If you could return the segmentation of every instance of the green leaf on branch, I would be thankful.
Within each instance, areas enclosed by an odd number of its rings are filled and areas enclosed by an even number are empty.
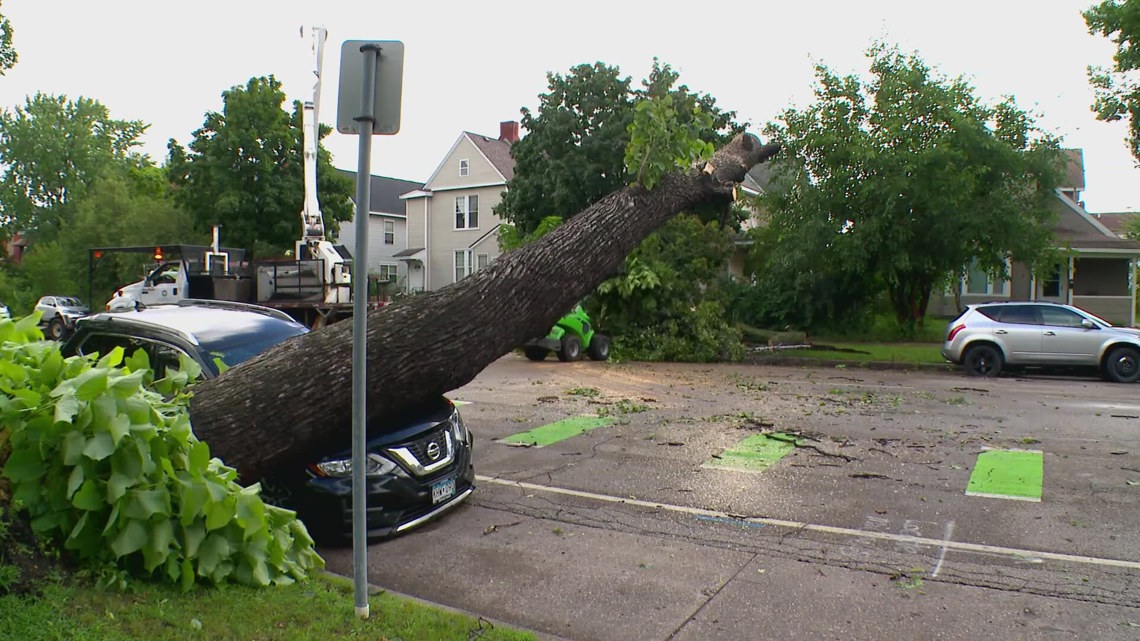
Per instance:
[[[116,450],[114,441],[110,433],[106,432],[100,432],[93,435],[88,441],[83,451],[84,456],[97,461],[100,461],[110,456]]]
[[[4,475],[16,483],[38,479],[46,472],[46,465],[35,449],[14,449],[2,469]]]
[[[230,544],[223,534],[215,533],[208,534],[199,551],[199,573],[208,576],[212,574],[216,568],[230,556],[231,552]]]
[[[80,408],[79,401],[76,397],[75,392],[70,390],[63,393],[56,402],[54,417],[55,422],[71,422],[78,413]]]
[[[700,161],[710,159],[714,151],[713,145],[700,137],[701,132],[713,129],[713,117],[695,104],[687,122],[681,122],[671,94],[660,97],[652,97],[642,100],[636,105],[634,119],[630,126],[630,142],[626,149],[625,160],[627,172],[636,177],[636,182],[647,189],[652,189],[660,180],[663,175],[673,170],[686,168]]]
[[[101,492],[97,483],[93,480],[87,479],[82,485],[72,498],[72,504],[80,510],[91,511],[99,510],[107,505],[103,492]]]
[[[140,550],[146,544],[148,537],[148,529],[144,522],[134,519],[129,519],[125,527],[121,529],[111,542],[111,548],[117,557],[122,557]]]

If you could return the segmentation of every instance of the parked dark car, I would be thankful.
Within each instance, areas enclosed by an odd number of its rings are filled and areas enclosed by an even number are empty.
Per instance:
[[[62,340],[74,329],[76,320],[88,314],[90,309],[77,298],[66,296],[43,296],[37,302],[34,309],[41,312],[40,325],[45,328],[46,336],[53,340]]]
[[[946,338],[941,352],[944,358],[963,367],[968,374],[978,376],[998,376],[1002,370],[1027,367],[1084,369],[1095,372],[1112,381],[1130,383],[1140,380],[1140,330],[1116,326],[1078,307],[1050,302],[1003,301],[969,306],[948,325]]]
[[[473,492],[472,437],[452,401],[441,397],[396,414],[370,416],[367,425],[367,531],[370,538],[382,538],[405,532],[454,508]],[[182,354],[197,361],[207,378],[219,376],[218,358],[225,366],[234,367],[269,348],[308,332],[307,328],[281,312],[253,305],[218,301],[184,300],[179,303],[100,313],[78,320],[74,334],[61,347],[65,355],[104,353],[120,345],[129,353],[145,348],[156,377],[163,377],[167,368],[176,367]],[[312,535],[323,543],[350,541],[352,530],[351,499],[351,444],[346,441],[313,453],[307,462],[261,479],[265,500],[296,511]]]

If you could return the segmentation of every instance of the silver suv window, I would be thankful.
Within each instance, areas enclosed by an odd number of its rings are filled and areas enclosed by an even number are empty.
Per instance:
[[[1063,327],[1080,327],[1085,318],[1082,316],[1070,310],[1060,307],[1044,307],[1040,309],[1044,325]]]
[[[1041,325],[1041,320],[1038,306],[1022,305],[1010,305],[1001,308],[998,320],[1003,323],[1031,325]]]

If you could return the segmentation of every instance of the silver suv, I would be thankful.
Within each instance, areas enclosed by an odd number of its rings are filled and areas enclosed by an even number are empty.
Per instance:
[[[1006,367],[1036,366],[1041,367],[1083,367],[1096,368],[1102,376],[1114,381],[1128,383],[1140,380],[1140,330],[1113,326],[1105,320],[1075,306],[1044,302],[996,302],[968,306],[959,317],[949,323],[946,339],[941,352],[945,359],[963,366],[968,374],[978,376],[996,376]]]
[[[40,325],[46,328],[46,336],[53,340],[61,340],[74,328],[76,320],[88,314],[89,310],[78,298],[66,296],[43,296],[38,301],[34,309],[41,312]]]

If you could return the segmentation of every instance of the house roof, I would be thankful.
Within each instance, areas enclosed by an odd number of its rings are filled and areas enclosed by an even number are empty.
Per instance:
[[[768,189],[771,178],[772,166],[771,162],[766,162],[755,165],[747,172],[741,185],[747,191],[757,194],[762,194]]]
[[[406,207],[400,196],[408,192],[423,188],[424,183],[375,175],[372,175],[370,185],[370,205],[367,210],[371,213],[386,213],[400,215],[405,215]],[[338,173],[351,179],[355,182],[357,173],[353,171],[337,169]]]
[[[1118,235],[1123,236],[1130,221],[1134,220],[1140,217],[1140,213],[1134,212],[1115,212],[1111,213],[1103,213],[1091,214],[1106,227]]]
[[[513,178],[513,171],[515,163],[510,153],[511,144],[501,139],[464,131],[463,135],[467,137],[493,165],[505,179],[509,181]]]
[[[1060,243],[1076,250],[1087,249],[1109,249],[1130,250],[1140,255],[1140,242],[1122,238],[1107,227],[1101,220],[1085,211],[1083,207],[1059,191],[1057,195],[1057,202],[1059,206],[1059,216],[1054,229],[1055,238]]]

